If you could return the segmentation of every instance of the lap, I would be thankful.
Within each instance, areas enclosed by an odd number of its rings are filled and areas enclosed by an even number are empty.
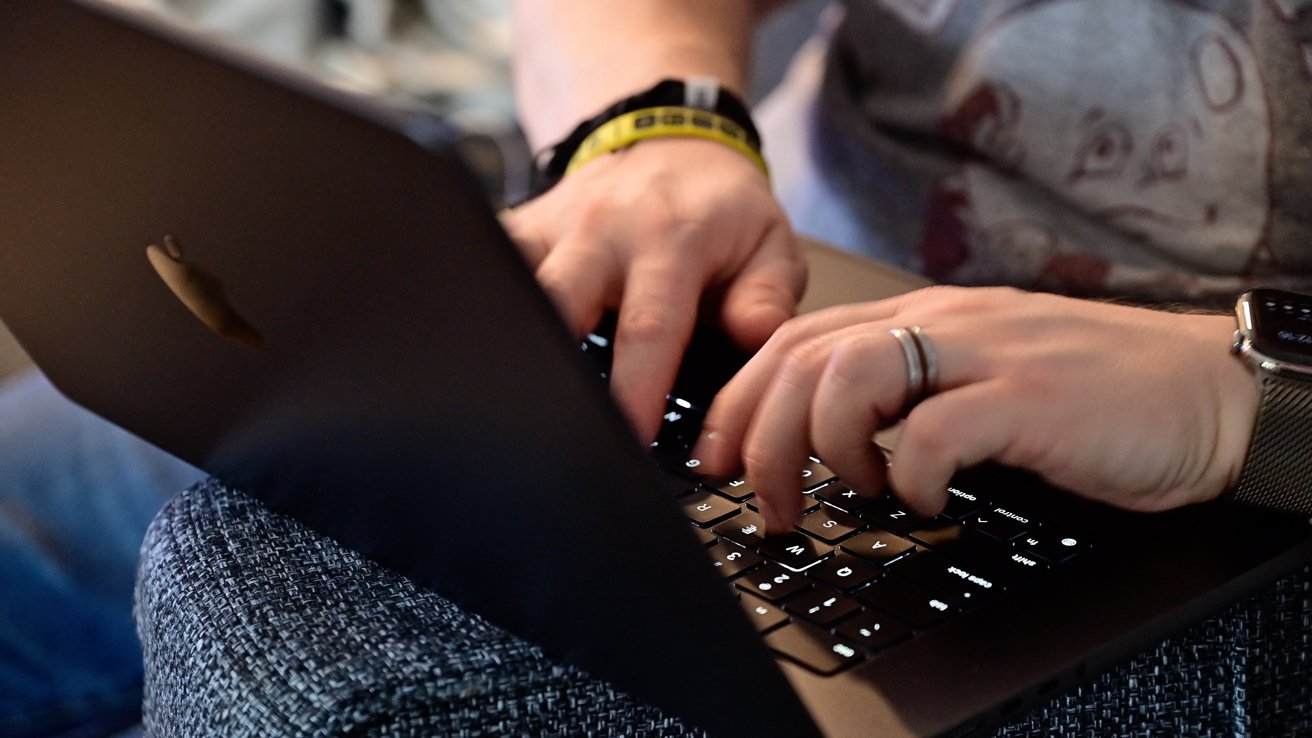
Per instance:
[[[0,696],[0,735],[46,734],[75,725],[114,725],[135,721],[140,697],[141,663],[131,617],[133,574],[145,528],[167,497],[198,479],[199,473],[68,402],[34,371],[0,382],[0,593]]]

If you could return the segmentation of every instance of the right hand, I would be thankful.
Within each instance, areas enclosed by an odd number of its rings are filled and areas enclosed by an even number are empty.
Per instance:
[[[611,390],[642,441],[650,442],[656,435],[669,393],[700,311],[713,320],[743,349],[758,349],[794,311],[805,285],[806,267],[794,235],[765,178],[747,158],[720,143],[691,139],[652,139],[588,163],[540,197],[503,215],[503,221],[571,330],[580,338],[599,323],[605,311],[618,310]]]

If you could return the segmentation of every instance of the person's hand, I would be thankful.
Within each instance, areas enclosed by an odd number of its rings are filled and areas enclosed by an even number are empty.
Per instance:
[[[610,386],[641,439],[650,441],[658,430],[666,399],[701,309],[744,349],[756,349],[793,313],[805,282],[806,270],[796,240],[763,175],[742,155],[716,142],[687,139],[648,140],[626,150],[597,159],[568,176],[547,193],[503,216],[504,222],[572,330],[580,337],[595,327],[607,310],[619,310]]]
[[[710,475],[728,475],[744,465],[758,492],[762,515],[771,533],[789,529],[801,515],[799,470],[812,452],[861,495],[879,495],[887,482],[905,505],[927,516],[944,508],[948,481],[956,471],[989,460],[1034,471],[1049,482],[1090,498],[1138,511],[1159,510],[1214,498],[1235,482],[1244,460],[1258,404],[1256,382],[1240,360],[1228,354],[1234,319],[1217,315],[1183,315],[1011,290],[934,287],[882,302],[845,306],[801,317],[784,325],[718,396],[709,412],[703,437],[694,453]],[[898,421],[907,394],[907,362],[891,328],[921,326],[938,355],[938,390],[913,407],[907,417],[890,467],[871,439],[874,431]]]

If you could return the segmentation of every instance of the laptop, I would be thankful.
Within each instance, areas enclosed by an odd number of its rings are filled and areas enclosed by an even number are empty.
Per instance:
[[[597,333],[581,349],[562,327],[457,154],[451,130],[430,116],[385,108],[97,1],[7,0],[0,32],[0,317],[63,393],[113,422],[595,675],[715,735],[966,735],[1003,723],[1312,560],[1308,521],[1209,504],[1155,516],[1128,514],[1075,499],[1018,472],[984,467],[955,479],[946,515],[916,521],[890,498],[858,505],[818,459],[805,470],[810,512],[792,538],[760,540],[747,480],[701,480],[679,451],[715,385],[734,369],[732,354],[701,338],[679,382],[656,458],[634,440],[600,380],[608,341]]]

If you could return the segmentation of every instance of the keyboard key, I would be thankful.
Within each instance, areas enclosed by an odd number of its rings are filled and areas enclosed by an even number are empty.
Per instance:
[[[758,548],[759,553],[778,562],[790,570],[800,572],[813,566],[832,555],[833,549],[811,538],[796,532],[768,537]]]
[[[726,481],[714,485],[718,492],[727,498],[737,502],[743,502],[754,496],[754,486],[744,477]]]
[[[961,541],[968,531],[967,527],[959,522],[948,517],[940,516],[924,523],[914,530],[908,533],[908,537],[921,544],[933,548],[950,548]]]
[[[728,543],[718,543],[708,549],[714,565],[722,576],[731,579],[755,568],[763,563],[763,559],[756,554]]]
[[[849,592],[859,588],[883,575],[883,568],[851,555],[840,552],[834,557],[821,563],[807,571],[807,575],[813,579],[838,589]]]
[[[811,458],[801,471],[804,491],[811,491],[819,487],[828,483],[836,478],[835,474],[816,459]]]
[[[708,547],[716,544],[719,540],[713,531],[699,528],[694,525],[693,529],[703,546],[707,546]]]
[[[1036,557],[1020,549],[1013,549],[997,559],[979,562],[979,566],[987,570],[998,580],[1004,583],[1008,588],[1030,586],[1042,576],[1049,567]]]
[[[772,650],[810,670],[822,675],[830,675],[863,661],[866,656],[863,651],[823,630],[805,623],[792,623],[771,632],[765,636],[765,642]]]
[[[856,597],[862,603],[882,610],[909,624],[917,630],[924,630],[945,621],[955,609],[937,594],[931,591],[900,577],[887,577],[857,592]]]
[[[802,506],[801,511],[803,515],[807,514],[818,508],[821,503],[809,495],[804,494],[802,497]],[[755,512],[759,512],[759,508],[757,502],[758,498],[753,497],[746,503],[748,508]]]
[[[756,570],[736,580],[735,586],[745,592],[759,596],[772,602],[779,602],[810,587],[810,583],[800,573],[792,572],[773,562],[767,562]]]
[[[954,563],[939,554],[927,551],[910,556],[888,567],[889,571],[923,585],[932,591],[941,594],[949,604],[958,609],[967,609],[979,605],[990,595],[1004,588],[989,574],[963,564]]]
[[[700,490],[691,495],[681,497],[679,501],[684,513],[696,526],[706,528],[739,514],[741,510],[740,506],[716,495],[708,490]]]
[[[716,526],[713,531],[723,539],[745,548],[754,549],[765,541],[764,522],[758,514],[753,512],[746,512]]]
[[[996,506],[987,512],[974,514],[966,518],[965,522],[974,530],[1004,541],[1010,541],[1038,527],[1037,523],[1032,522],[1028,517],[1000,506]]]
[[[820,505],[815,511],[803,517],[797,527],[827,543],[834,544],[864,529],[866,525],[861,519],[827,505]]]
[[[874,651],[885,649],[910,637],[912,633],[911,628],[883,612],[867,610],[839,625],[836,632],[840,636],[866,649]]]
[[[860,610],[860,605],[854,600],[832,591],[821,589],[813,589],[789,600],[783,607],[786,611],[821,626],[828,626]]]
[[[743,595],[739,598],[741,604],[758,631],[763,633],[773,629],[789,621],[789,616],[775,605],[749,595]]]
[[[910,541],[884,531],[862,533],[848,540],[841,544],[841,549],[877,565],[882,566],[915,550],[914,544]]]
[[[906,509],[896,498],[886,495],[860,510],[860,516],[866,520],[895,533],[903,533],[912,529],[923,523],[925,519],[916,516]]]
[[[977,512],[984,507],[985,503],[975,494],[949,485],[948,490],[948,501],[942,515],[960,521]]]
[[[840,482],[833,482],[815,490],[814,497],[828,503],[840,510],[849,513],[855,513],[873,502],[870,498],[863,497]]]
[[[1053,532],[1043,531],[1036,534],[1026,535],[1013,542],[1024,551],[1050,563],[1062,563],[1082,552],[1087,546],[1081,537],[1060,535]]]

